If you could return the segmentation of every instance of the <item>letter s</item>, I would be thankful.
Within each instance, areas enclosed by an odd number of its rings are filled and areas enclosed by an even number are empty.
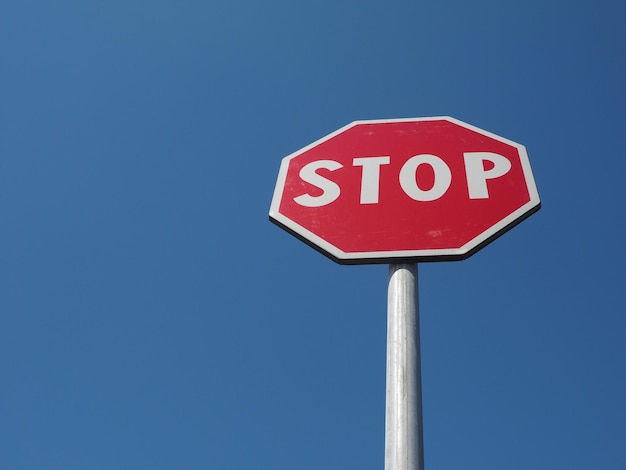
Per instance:
[[[309,194],[304,194],[294,198],[295,202],[302,206],[309,207],[319,207],[329,204],[337,199],[340,194],[340,187],[334,182],[316,173],[317,169],[326,169],[332,171],[342,168],[343,165],[333,160],[320,160],[309,163],[300,170],[299,175],[302,180],[322,190],[322,194],[318,196],[313,196]]]

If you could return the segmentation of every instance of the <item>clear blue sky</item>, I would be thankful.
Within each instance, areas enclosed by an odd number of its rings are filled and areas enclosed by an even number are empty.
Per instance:
[[[281,158],[353,120],[449,115],[526,145],[543,205],[541,211],[466,261],[420,265],[426,470],[477,469],[623,470],[626,466],[626,304],[624,300],[626,128],[626,7],[619,1],[329,1],[48,1],[24,0],[3,5],[0,28],[0,468],[9,470],[160,469],[270,470],[383,469],[384,434],[386,266],[339,267],[266,220]]]

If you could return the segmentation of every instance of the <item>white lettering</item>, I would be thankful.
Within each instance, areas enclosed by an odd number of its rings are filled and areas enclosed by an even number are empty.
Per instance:
[[[390,163],[390,156],[377,156],[373,157],[353,158],[353,166],[362,166],[362,172],[360,202],[362,204],[375,204],[379,202],[379,192],[380,170],[381,165],[385,165]]]
[[[487,185],[487,180],[497,178],[506,174],[511,169],[511,162],[503,156],[498,154],[487,152],[466,152],[464,156],[465,165],[469,196],[470,199],[485,199],[489,197]],[[494,166],[489,170],[485,170],[484,161],[491,161]]]
[[[333,160],[320,160],[309,163],[300,170],[299,175],[302,180],[322,190],[322,194],[318,196],[313,196],[309,194],[304,194],[294,198],[295,202],[302,206],[309,207],[320,207],[331,203],[339,197],[340,193],[340,187],[334,182],[316,173],[318,169],[326,169],[332,171],[342,168],[343,165]]]
[[[450,169],[442,159],[434,155],[428,154],[421,154],[410,158],[402,167],[399,178],[401,187],[408,196],[417,201],[432,201],[441,197],[447,190],[451,183],[452,177]],[[434,183],[432,188],[428,190],[422,190],[417,183],[417,168],[423,164],[430,165],[434,173]]]

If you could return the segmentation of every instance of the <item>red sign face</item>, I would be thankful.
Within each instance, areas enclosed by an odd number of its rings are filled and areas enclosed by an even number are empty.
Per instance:
[[[525,148],[521,145],[449,117],[355,121],[283,159],[270,210],[270,220],[292,233],[339,263],[358,264],[408,261],[464,259],[514,225],[539,209],[540,202]]]

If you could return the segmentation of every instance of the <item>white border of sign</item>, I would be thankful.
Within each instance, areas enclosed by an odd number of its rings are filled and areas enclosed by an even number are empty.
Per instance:
[[[449,116],[439,117],[406,118],[375,120],[363,120],[355,121],[329,134],[282,159],[278,177],[271,204],[269,215],[270,220],[338,263],[345,264],[370,264],[396,262],[441,261],[465,259],[541,208],[541,204],[525,147],[517,143]],[[290,160],[343,132],[357,125],[368,124],[403,122],[434,121],[435,120],[445,120],[512,146],[518,150],[523,172],[530,197],[530,201],[458,249],[408,250],[346,253],[280,213],[279,209]]]

